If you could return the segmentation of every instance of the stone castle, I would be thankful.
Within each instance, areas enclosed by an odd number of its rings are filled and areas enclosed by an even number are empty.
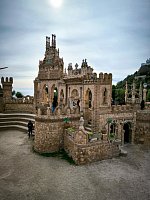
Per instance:
[[[2,86],[0,89],[1,112],[13,112],[18,111],[35,113],[35,129],[34,150],[40,153],[48,153],[57,152],[64,149],[68,154],[74,160],[76,164],[84,164],[103,159],[111,158],[120,154],[120,145],[127,143],[139,143],[150,144],[150,107],[147,103],[145,110],[140,110],[140,103],[143,98],[146,102],[146,88],[143,89],[141,84],[137,94],[134,82],[131,93],[128,90],[128,86],[126,83],[125,101],[127,105],[112,105],[112,74],[102,73],[96,74],[91,66],[89,66],[86,59],[83,60],[81,66],[77,64],[73,67],[71,63],[68,66],[68,70],[64,69],[64,65],[63,58],[60,58],[59,51],[56,47],[56,36],[52,34],[52,38],[46,36],[46,47],[44,59],[39,62],[39,68],[38,75],[34,81],[34,98],[29,96],[21,98],[20,100],[12,99],[12,89],[13,79],[11,78],[1,79]]]

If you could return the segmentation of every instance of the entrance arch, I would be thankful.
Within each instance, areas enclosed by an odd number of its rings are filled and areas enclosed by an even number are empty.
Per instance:
[[[132,133],[131,126],[131,122],[128,122],[124,123],[123,130],[124,128],[124,143],[126,144],[127,143],[131,143],[132,139]]]

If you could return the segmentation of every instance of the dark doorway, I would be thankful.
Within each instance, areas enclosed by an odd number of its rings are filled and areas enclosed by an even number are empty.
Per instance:
[[[124,143],[131,143],[131,134],[132,136],[131,131],[131,126],[130,122],[126,122],[128,123],[125,123],[123,128],[124,130]]]

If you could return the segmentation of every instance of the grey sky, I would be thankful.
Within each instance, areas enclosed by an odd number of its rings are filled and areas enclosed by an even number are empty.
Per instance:
[[[56,34],[57,46],[60,50],[60,56],[64,58],[65,68],[71,62],[74,66],[76,62],[80,65],[83,59],[87,59],[89,65],[93,67],[96,72],[108,72],[113,74],[113,83],[115,83],[138,70],[142,62],[145,62],[150,56],[150,0],[94,0],[63,0],[62,7],[56,9],[50,5],[50,0],[0,0],[0,67],[8,66],[8,69],[2,70],[0,72],[1,76],[14,76],[14,89],[23,92],[23,94],[33,94],[33,79],[37,76],[39,59],[43,59],[45,50],[45,36],[51,36],[52,33]]]

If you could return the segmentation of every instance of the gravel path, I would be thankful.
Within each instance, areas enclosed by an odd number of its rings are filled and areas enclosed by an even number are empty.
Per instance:
[[[125,157],[121,157],[103,161],[93,163],[89,165],[81,166],[70,165],[67,161],[54,157],[44,157],[32,152],[32,141],[27,138],[27,134],[17,131],[0,131],[0,200],[150,200],[150,150],[145,149],[139,145],[128,145],[123,148],[128,151],[128,155]]]

